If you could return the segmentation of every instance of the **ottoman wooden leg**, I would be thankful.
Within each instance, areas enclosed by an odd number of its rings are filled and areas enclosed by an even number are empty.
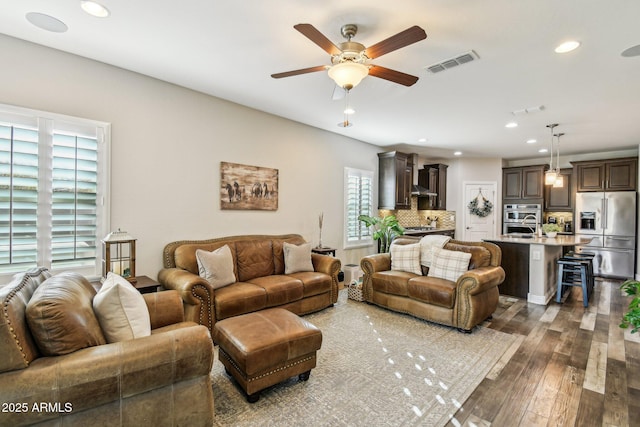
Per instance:
[[[311,370],[304,372],[300,374],[299,375],[299,380],[302,381],[307,381],[309,379]]]
[[[256,393],[249,395],[247,393],[246,397],[248,402],[251,403],[255,403],[259,400],[260,396],[260,392],[256,392]]]

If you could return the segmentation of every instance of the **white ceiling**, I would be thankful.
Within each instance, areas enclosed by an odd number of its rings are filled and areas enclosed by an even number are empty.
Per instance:
[[[398,146],[429,156],[451,157],[455,149],[470,157],[548,158],[536,150],[549,145],[548,123],[560,123],[556,131],[565,133],[561,140],[562,155],[639,147],[640,141],[640,56],[624,58],[620,52],[640,43],[640,0],[481,0],[408,0],[404,1],[372,0],[242,0],[101,0],[111,11],[110,18],[95,18],[81,11],[79,0],[0,0],[0,31],[8,35],[107,63],[379,146]],[[270,74],[331,63],[329,55],[293,28],[298,23],[311,23],[336,44],[343,41],[339,27],[350,22],[360,27],[354,40],[369,46],[416,24],[426,30],[427,39],[376,59],[373,63],[420,77],[419,81],[410,88],[369,76],[351,92],[351,104],[356,110],[351,128],[338,128],[345,100],[332,100],[334,85],[324,71],[276,80]],[[24,18],[27,12],[42,12],[63,21],[70,28],[64,33],[52,33],[33,26]],[[481,59],[437,74],[428,74],[424,68],[473,49]],[[570,37],[583,43],[577,51],[562,55],[554,53],[555,46]],[[513,116],[513,111],[544,105],[541,113]],[[516,129],[504,128],[513,118],[520,123]],[[529,138],[537,138],[538,144],[525,144]]]

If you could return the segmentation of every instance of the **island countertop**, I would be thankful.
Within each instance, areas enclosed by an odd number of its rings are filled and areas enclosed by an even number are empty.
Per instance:
[[[502,235],[489,239],[482,239],[489,242],[515,243],[518,244],[554,246],[571,246],[580,245],[588,243],[592,240],[592,237],[579,236],[573,235],[558,235],[554,238],[550,238],[545,236],[541,237],[535,236],[531,238],[525,238],[518,236],[514,237],[513,235]]]

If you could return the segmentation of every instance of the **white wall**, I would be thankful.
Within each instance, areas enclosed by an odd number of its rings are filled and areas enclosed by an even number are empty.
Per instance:
[[[423,164],[436,163],[448,164],[447,173],[447,210],[456,212],[456,237],[461,238],[464,234],[462,229],[464,220],[463,216],[467,208],[464,204],[464,192],[463,183],[466,181],[485,181],[496,182],[497,193],[496,198],[497,203],[495,207],[497,217],[497,231],[499,235],[499,228],[502,218],[502,208],[501,204],[502,196],[502,158],[474,158],[432,159],[419,157],[419,168],[421,169]]]
[[[345,263],[359,263],[360,256],[372,252],[373,248],[343,252],[343,167],[349,167],[377,171],[377,147],[261,112],[105,64],[0,35],[0,52],[12,62],[0,68],[0,103],[13,105],[108,122],[112,124],[111,230],[122,228],[137,238],[137,273],[155,277],[162,266],[162,249],[166,243],[181,239],[200,239],[243,234],[263,234],[298,233],[314,243],[318,240],[318,213],[324,212],[323,244],[338,248],[338,257]],[[279,207],[277,211],[220,211],[219,194],[221,161],[279,169]]]

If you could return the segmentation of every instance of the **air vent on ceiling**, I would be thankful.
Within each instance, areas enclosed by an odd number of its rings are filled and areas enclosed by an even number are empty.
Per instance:
[[[428,72],[434,74],[448,69],[453,68],[466,63],[479,59],[477,53],[472,50],[457,56],[426,67],[425,68]]]

